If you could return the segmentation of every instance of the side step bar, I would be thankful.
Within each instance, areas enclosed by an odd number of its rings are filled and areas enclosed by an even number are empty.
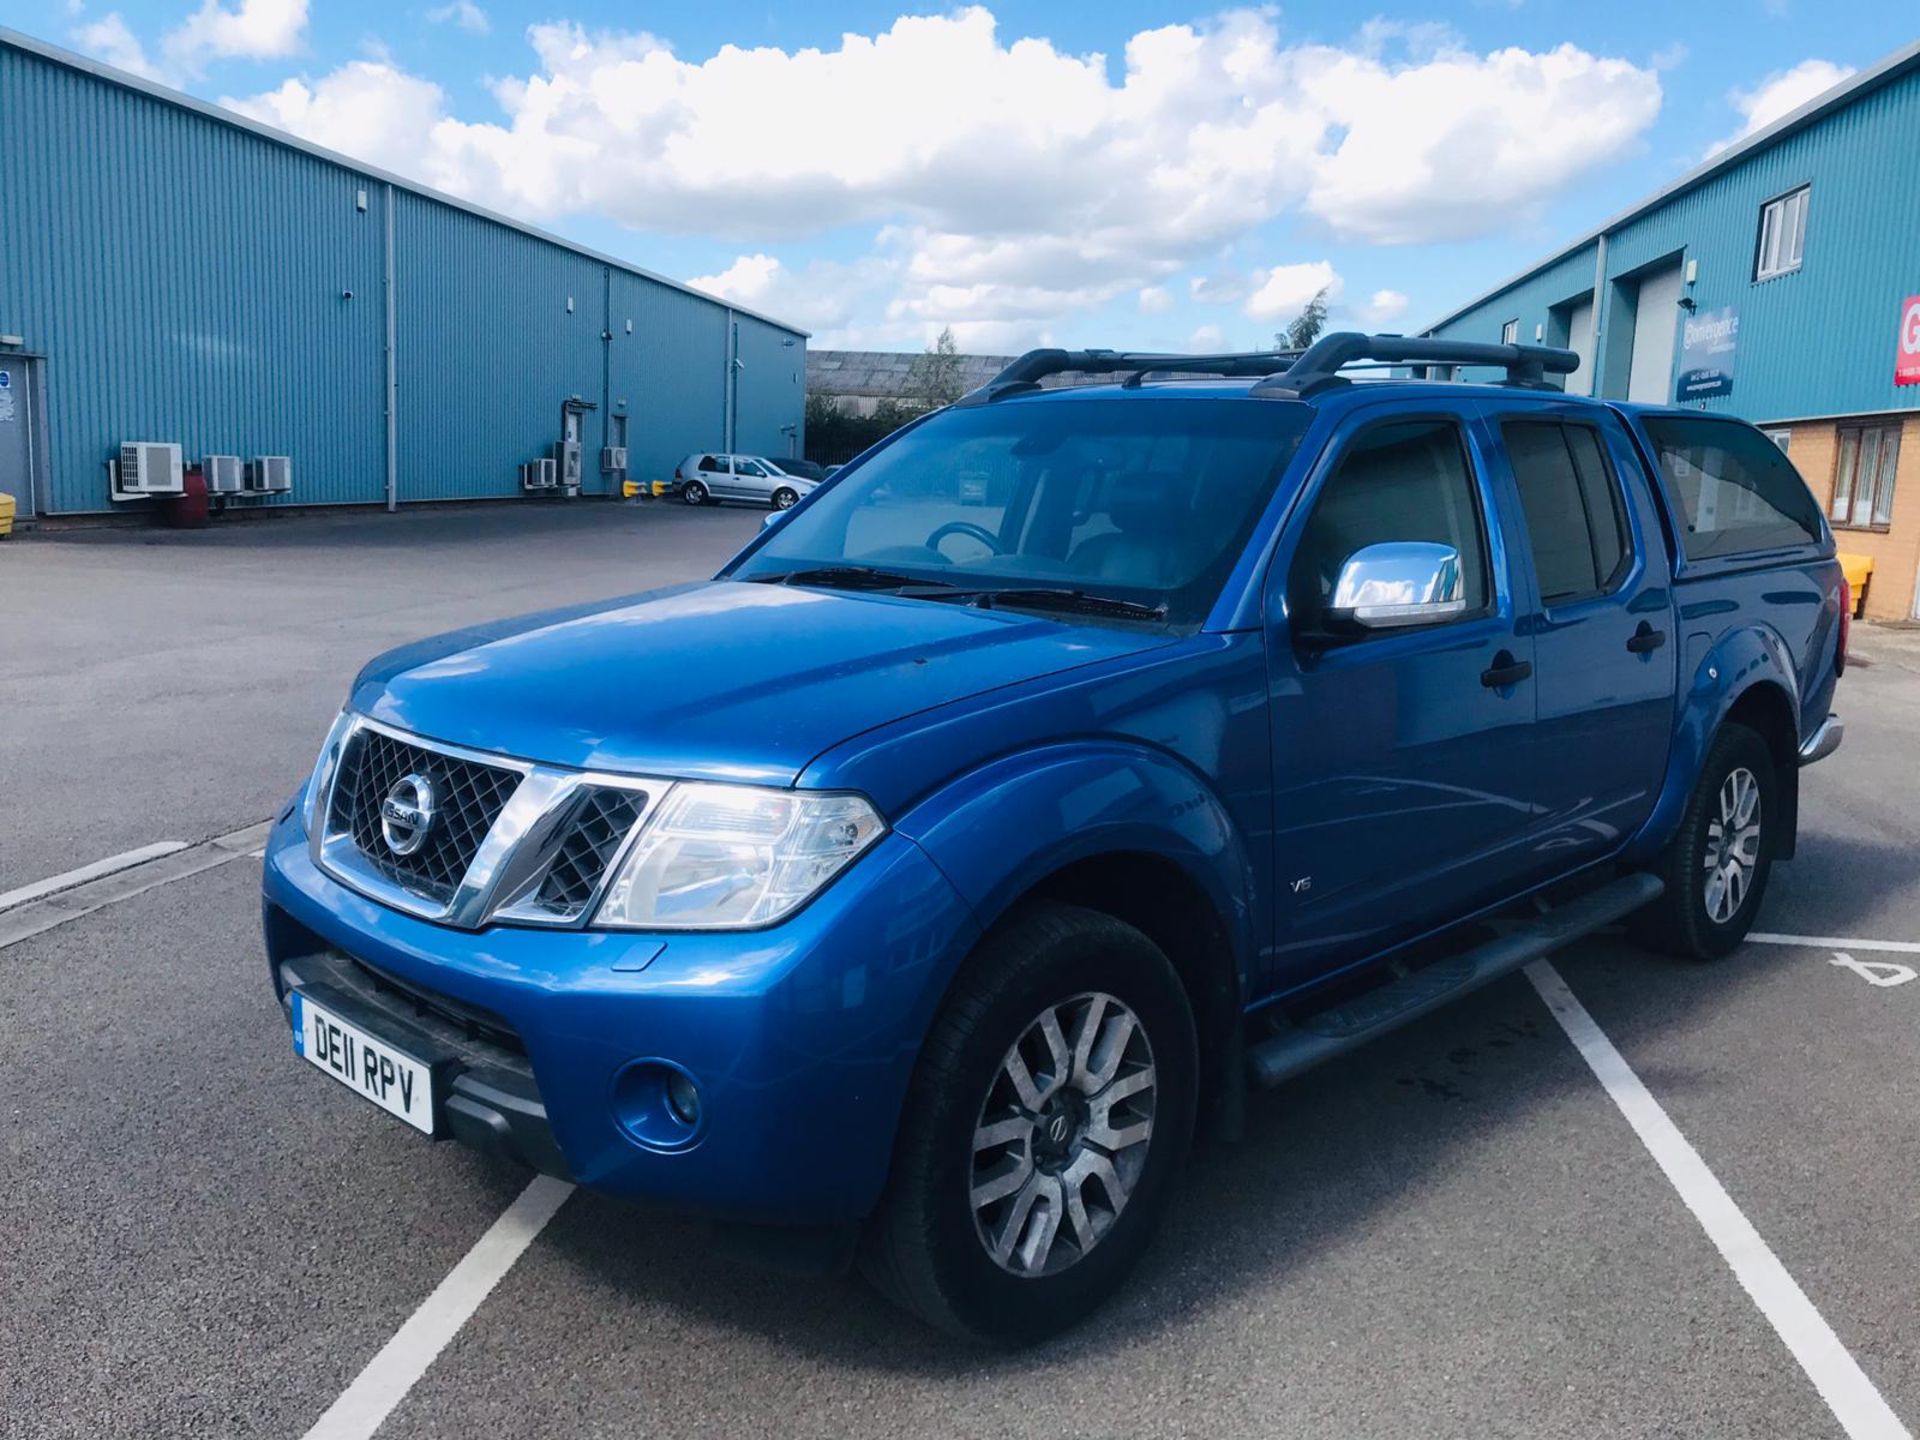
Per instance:
[[[1650,874],[1626,875],[1456,956],[1438,962],[1346,1002],[1287,1025],[1272,1036],[1250,1043],[1247,1054],[1254,1078],[1269,1088],[1434,1010],[1444,1004],[1621,919],[1658,898],[1665,888],[1662,880]]]

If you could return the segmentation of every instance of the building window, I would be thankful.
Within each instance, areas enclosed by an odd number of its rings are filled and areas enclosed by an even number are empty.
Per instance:
[[[1755,271],[1756,282],[1796,271],[1801,268],[1810,194],[1810,187],[1803,187],[1791,193],[1766,202],[1761,211]]]
[[[1890,526],[1895,474],[1898,458],[1900,427],[1897,423],[1841,429],[1830,515],[1834,523],[1849,528],[1876,529]]]
[[[1518,342],[1519,322],[1517,318],[1504,323],[1501,332],[1501,344],[1514,344]]]
[[[1762,433],[1770,440],[1784,453],[1790,453],[1791,430],[1787,428],[1775,428],[1771,429],[1763,429]]]

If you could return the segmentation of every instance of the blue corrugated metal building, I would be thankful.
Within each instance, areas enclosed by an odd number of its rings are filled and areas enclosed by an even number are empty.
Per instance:
[[[124,441],[177,442],[188,465],[209,454],[291,457],[293,490],[245,504],[384,503],[519,496],[521,462],[552,456],[567,422],[579,427],[581,493],[618,493],[622,480],[664,478],[692,450],[731,449],[777,457],[802,454],[806,332],[762,316],[10,31],[0,32],[0,490],[14,494],[24,515],[80,514],[111,509],[108,466]],[[610,447],[626,447],[626,469],[604,465]]]
[[[1904,49],[1703,163],[1667,187],[1424,331],[1448,339],[1537,341],[1573,347],[1583,359],[1568,388],[1609,398],[1689,405],[1739,415],[1767,426],[1827,506],[1843,550],[1873,559],[1866,614],[1891,619],[1916,616],[1916,568],[1920,566],[1920,43]]]

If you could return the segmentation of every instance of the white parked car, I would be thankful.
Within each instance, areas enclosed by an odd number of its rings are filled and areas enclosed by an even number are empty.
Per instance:
[[[789,508],[814,488],[818,481],[786,472],[777,461],[758,456],[699,451],[686,457],[677,467],[674,476],[676,492],[689,506],[727,500],[739,500],[771,505],[776,511]]]

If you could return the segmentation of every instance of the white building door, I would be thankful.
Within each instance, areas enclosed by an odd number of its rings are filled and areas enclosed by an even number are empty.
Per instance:
[[[1594,358],[1592,325],[1594,312],[1593,303],[1590,299],[1574,306],[1568,316],[1568,345],[1580,358],[1580,366],[1567,378],[1565,388],[1568,394],[1592,395]]]
[[[1635,324],[1627,398],[1631,402],[1667,404],[1673,400],[1673,364],[1679,299],[1682,291],[1682,271],[1679,263],[1648,273],[1641,279],[1635,310]]]

